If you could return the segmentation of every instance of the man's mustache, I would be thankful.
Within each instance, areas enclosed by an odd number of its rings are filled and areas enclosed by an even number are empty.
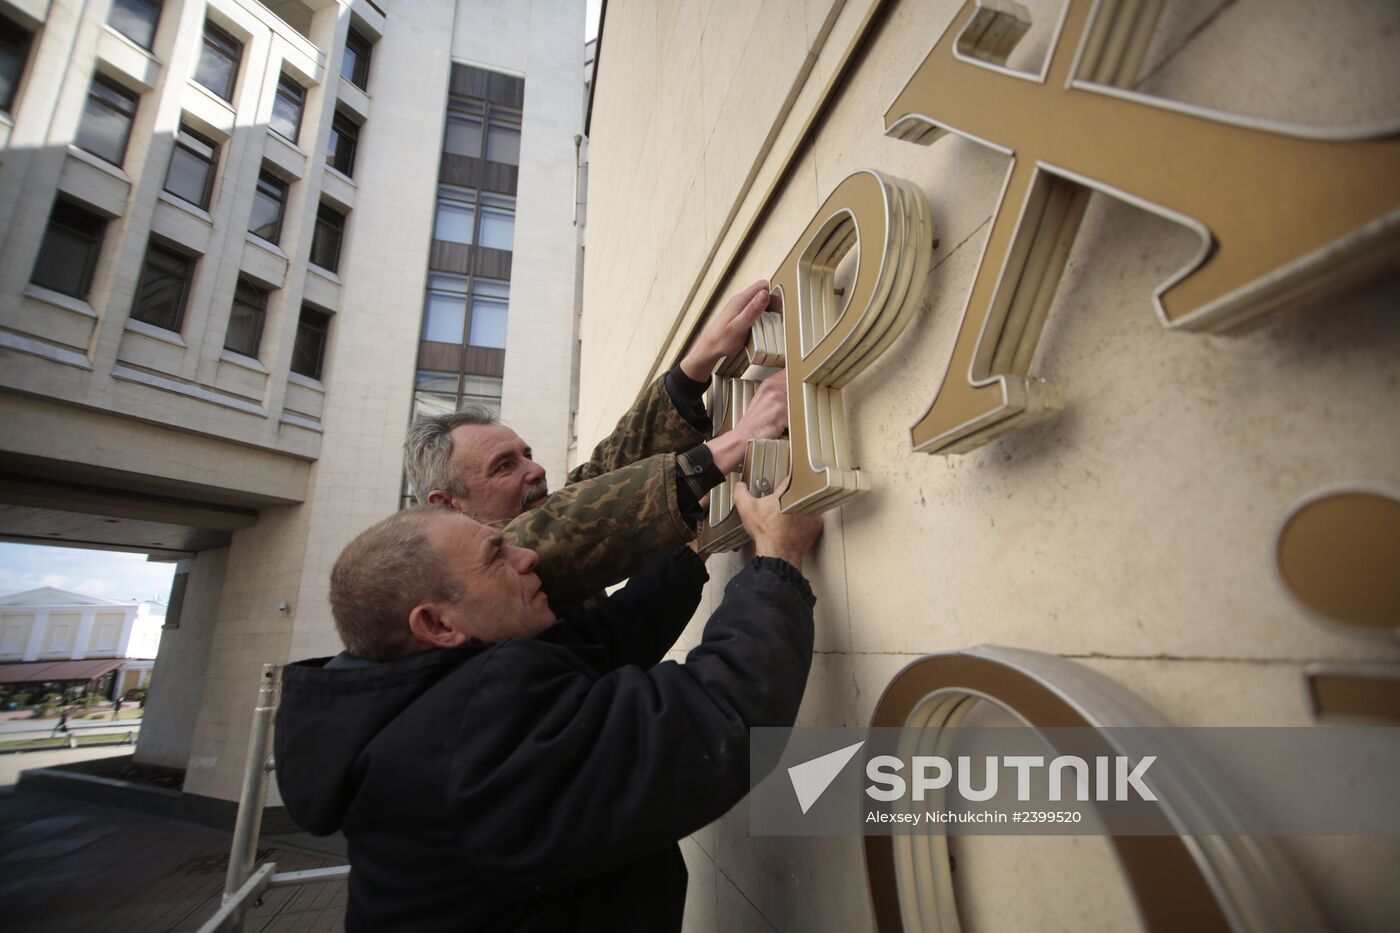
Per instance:
[[[527,487],[522,494],[521,509],[523,511],[534,507],[548,495],[547,481],[542,479]]]

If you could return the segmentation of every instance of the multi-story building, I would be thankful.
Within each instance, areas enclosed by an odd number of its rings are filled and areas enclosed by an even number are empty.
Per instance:
[[[345,541],[401,503],[403,434],[412,413],[479,401],[499,411],[533,446],[536,458],[559,478],[567,461],[578,289],[575,171],[583,114],[583,6],[576,0],[500,4],[486,0],[0,0],[0,533],[10,539],[118,547],[181,562],[137,758],[187,769],[187,793],[236,798],[259,665],[338,650],[325,596],[329,567]]]

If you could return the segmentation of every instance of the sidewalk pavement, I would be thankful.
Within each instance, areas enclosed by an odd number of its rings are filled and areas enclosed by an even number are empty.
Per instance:
[[[169,933],[195,930],[216,911],[220,903],[231,839],[229,834],[136,811],[88,803],[28,790],[20,793],[13,787],[0,789],[0,904],[4,905],[3,929],[16,933]],[[345,881],[271,890],[245,923],[245,933],[326,933],[344,928]],[[258,865],[272,858],[281,872],[345,864],[340,859],[269,844],[258,850]]]
[[[61,748],[15,752],[0,754],[0,788],[12,787],[18,783],[21,772],[32,769],[56,767],[74,762],[133,754],[131,745],[83,745],[75,749]]]

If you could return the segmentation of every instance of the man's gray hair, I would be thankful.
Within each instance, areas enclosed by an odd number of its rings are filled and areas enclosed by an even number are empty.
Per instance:
[[[457,411],[433,416],[418,416],[411,424],[404,443],[406,470],[410,485],[419,504],[426,504],[428,494],[435,489],[440,489],[466,500],[467,492],[451,464],[453,449],[451,432],[461,425],[495,425],[501,422],[488,408],[472,403]]]
[[[331,572],[329,597],[338,634],[352,656],[372,661],[389,661],[421,649],[410,632],[409,617],[414,607],[426,602],[458,602],[464,591],[426,535],[434,514],[454,514],[443,505],[414,506],[396,513],[359,534],[340,554]]]

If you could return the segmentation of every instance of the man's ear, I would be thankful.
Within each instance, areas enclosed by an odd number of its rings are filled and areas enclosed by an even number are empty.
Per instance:
[[[462,645],[468,640],[468,636],[449,625],[446,618],[443,604],[435,602],[419,604],[411,610],[409,618],[409,628],[415,639],[421,643],[436,648],[452,648]]]
[[[447,492],[440,489],[432,489],[427,496],[427,503],[437,505],[452,505],[452,496]]]

